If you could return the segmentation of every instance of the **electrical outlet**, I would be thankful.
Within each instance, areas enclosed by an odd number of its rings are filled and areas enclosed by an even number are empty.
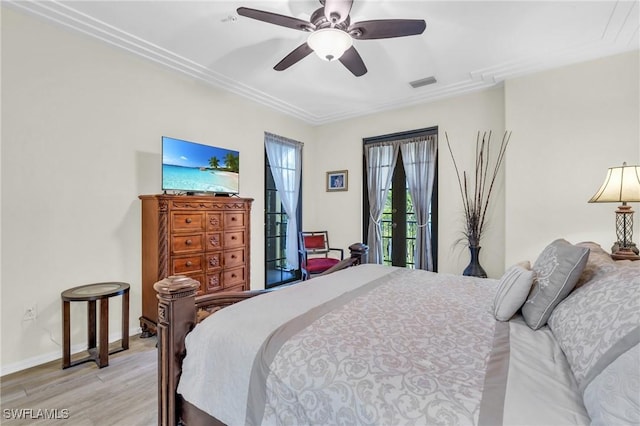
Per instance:
[[[34,320],[37,318],[37,305],[31,305],[29,306],[25,306],[24,311],[23,317],[23,321],[27,321]]]

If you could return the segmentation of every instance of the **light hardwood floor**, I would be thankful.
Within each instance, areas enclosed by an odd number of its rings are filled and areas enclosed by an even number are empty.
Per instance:
[[[137,336],[130,336],[130,349],[110,356],[108,366],[100,369],[91,361],[62,371],[61,360],[55,361],[5,376],[0,379],[1,389],[1,403],[0,424],[5,425],[137,425],[157,425],[157,364],[156,337],[141,339]],[[15,419],[16,414],[31,417],[38,417],[38,410],[49,410],[49,414],[57,415],[59,420],[29,419]],[[61,419],[65,415],[65,409],[69,418]]]

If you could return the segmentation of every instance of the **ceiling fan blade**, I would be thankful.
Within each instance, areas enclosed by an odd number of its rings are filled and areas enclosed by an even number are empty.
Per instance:
[[[346,50],[339,60],[343,65],[357,77],[361,76],[367,73],[367,69],[361,57],[355,48],[352,46]]]
[[[303,31],[313,31],[316,27],[309,22],[296,18],[260,10],[243,7],[241,7],[236,10],[239,15],[265,22],[285,27]]]
[[[306,42],[295,49],[284,58],[280,62],[274,66],[274,69],[278,71],[282,71],[288,68],[304,58],[314,51],[309,47]]]
[[[374,20],[358,22],[350,25],[347,31],[353,38],[362,40],[401,37],[422,34],[426,28],[426,24],[424,20],[394,19],[386,19],[384,20]]]
[[[348,18],[353,2],[353,0],[324,0],[324,14],[328,21],[333,24],[337,24],[342,22]]]

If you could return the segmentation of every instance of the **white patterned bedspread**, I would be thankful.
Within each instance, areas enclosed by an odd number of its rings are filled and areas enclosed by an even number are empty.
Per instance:
[[[490,308],[498,281],[372,265],[362,265],[254,298],[226,308],[205,320],[186,337],[187,353],[178,390],[187,401],[227,424],[366,424],[465,425],[502,422],[508,360],[509,326],[495,321]],[[496,330],[503,330],[505,362],[490,362]],[[489,365],[504,369],[504,374],[492,374],[486,385]],[[483,397],[484,388],[493,389],[491,398]],[[527,395],[519,395],[516,402],[526,401]],[[505,412],[508,420],[513,408]]]

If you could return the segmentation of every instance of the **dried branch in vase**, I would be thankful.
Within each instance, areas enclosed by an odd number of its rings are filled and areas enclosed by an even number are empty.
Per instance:
[[[456,173],[463,205],[465,218],[465,229],[463,233],[470,247],[478,247],[485,228],[486,216],[495,182],[504,159],[507,147],[512,133],[505,131],[494,162],[491,158],[491,132],[484,132],[481,139],[479,131],[476,142],[475,163],[475,168],[473,176],[473,182],[470,182],[469,174],[464,170],[461,175],[446,132],[445,135]]]

